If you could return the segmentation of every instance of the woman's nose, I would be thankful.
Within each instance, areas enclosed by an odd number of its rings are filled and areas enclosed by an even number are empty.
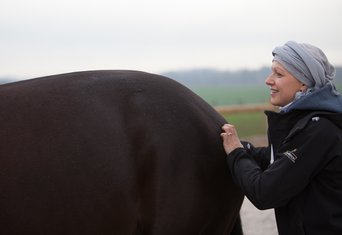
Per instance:
[[[265,80],[265,84],[269,86],[274,84],[274,80],[273,80],[271,75],[269,75]]]

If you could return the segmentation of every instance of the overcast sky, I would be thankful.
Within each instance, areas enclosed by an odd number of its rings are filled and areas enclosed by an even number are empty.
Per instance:
[[[0,76],[12,76],[24,78],[84,70],[105,69],[131,69],[157,73],[179,69],[205,68],[230,69],[236,70],[244,68],[252,69],[270,65],[272,59],[271,52],[274,47],[291,40],[310,43],[319,47],[325,52],[332,63],[336,65],[342,65],[342,29],[341,24],[342,0],[179,0],[11,0],[0,0]]]

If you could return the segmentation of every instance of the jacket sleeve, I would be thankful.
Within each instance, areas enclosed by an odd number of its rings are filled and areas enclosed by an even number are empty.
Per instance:
[[[269,165],[267,169],[263,170],[249,152],[244,148],[240,148],[236,149],[229,154],[226,159],[234,179],[252,203],[259,209],[266,209],[278,207],[285,205],[289,200],[302,191],[326,164],[331,160],[331,156],[335,156],[336,149],[340,144],[331,126],[326,119],[319,122],[312,122],[303,130],[293,137],[287,145],[280,148],[280,152],[276,154],[274,163]]]
[[[267,168],[270,163],[270,154],[269,147],[255,147],[250,143],[245,141],[241,141],[241,142],[246,150],[246,151],[256,162],[260,167],[263,171],[264,170]]]

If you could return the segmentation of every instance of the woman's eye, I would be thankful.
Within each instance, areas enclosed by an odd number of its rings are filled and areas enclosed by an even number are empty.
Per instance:
[[[276,71],[275,75],[278,77],[282,77],[283,75],[281,73],[277,73]]]

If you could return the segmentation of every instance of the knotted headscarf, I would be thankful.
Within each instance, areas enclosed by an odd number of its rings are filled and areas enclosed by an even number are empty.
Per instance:
[[[283,46],[276,47],[273,51],[274,60],[278,62],[290,73],[301,82],[311,89],[314,90],[321,88],[329,83],[333,85],[332,81],[335,75],[335,70],[334,66],[330,64],[326,56],[321,49],[309,44],[303,43],[298,43],[294,41],[289,41]]]

